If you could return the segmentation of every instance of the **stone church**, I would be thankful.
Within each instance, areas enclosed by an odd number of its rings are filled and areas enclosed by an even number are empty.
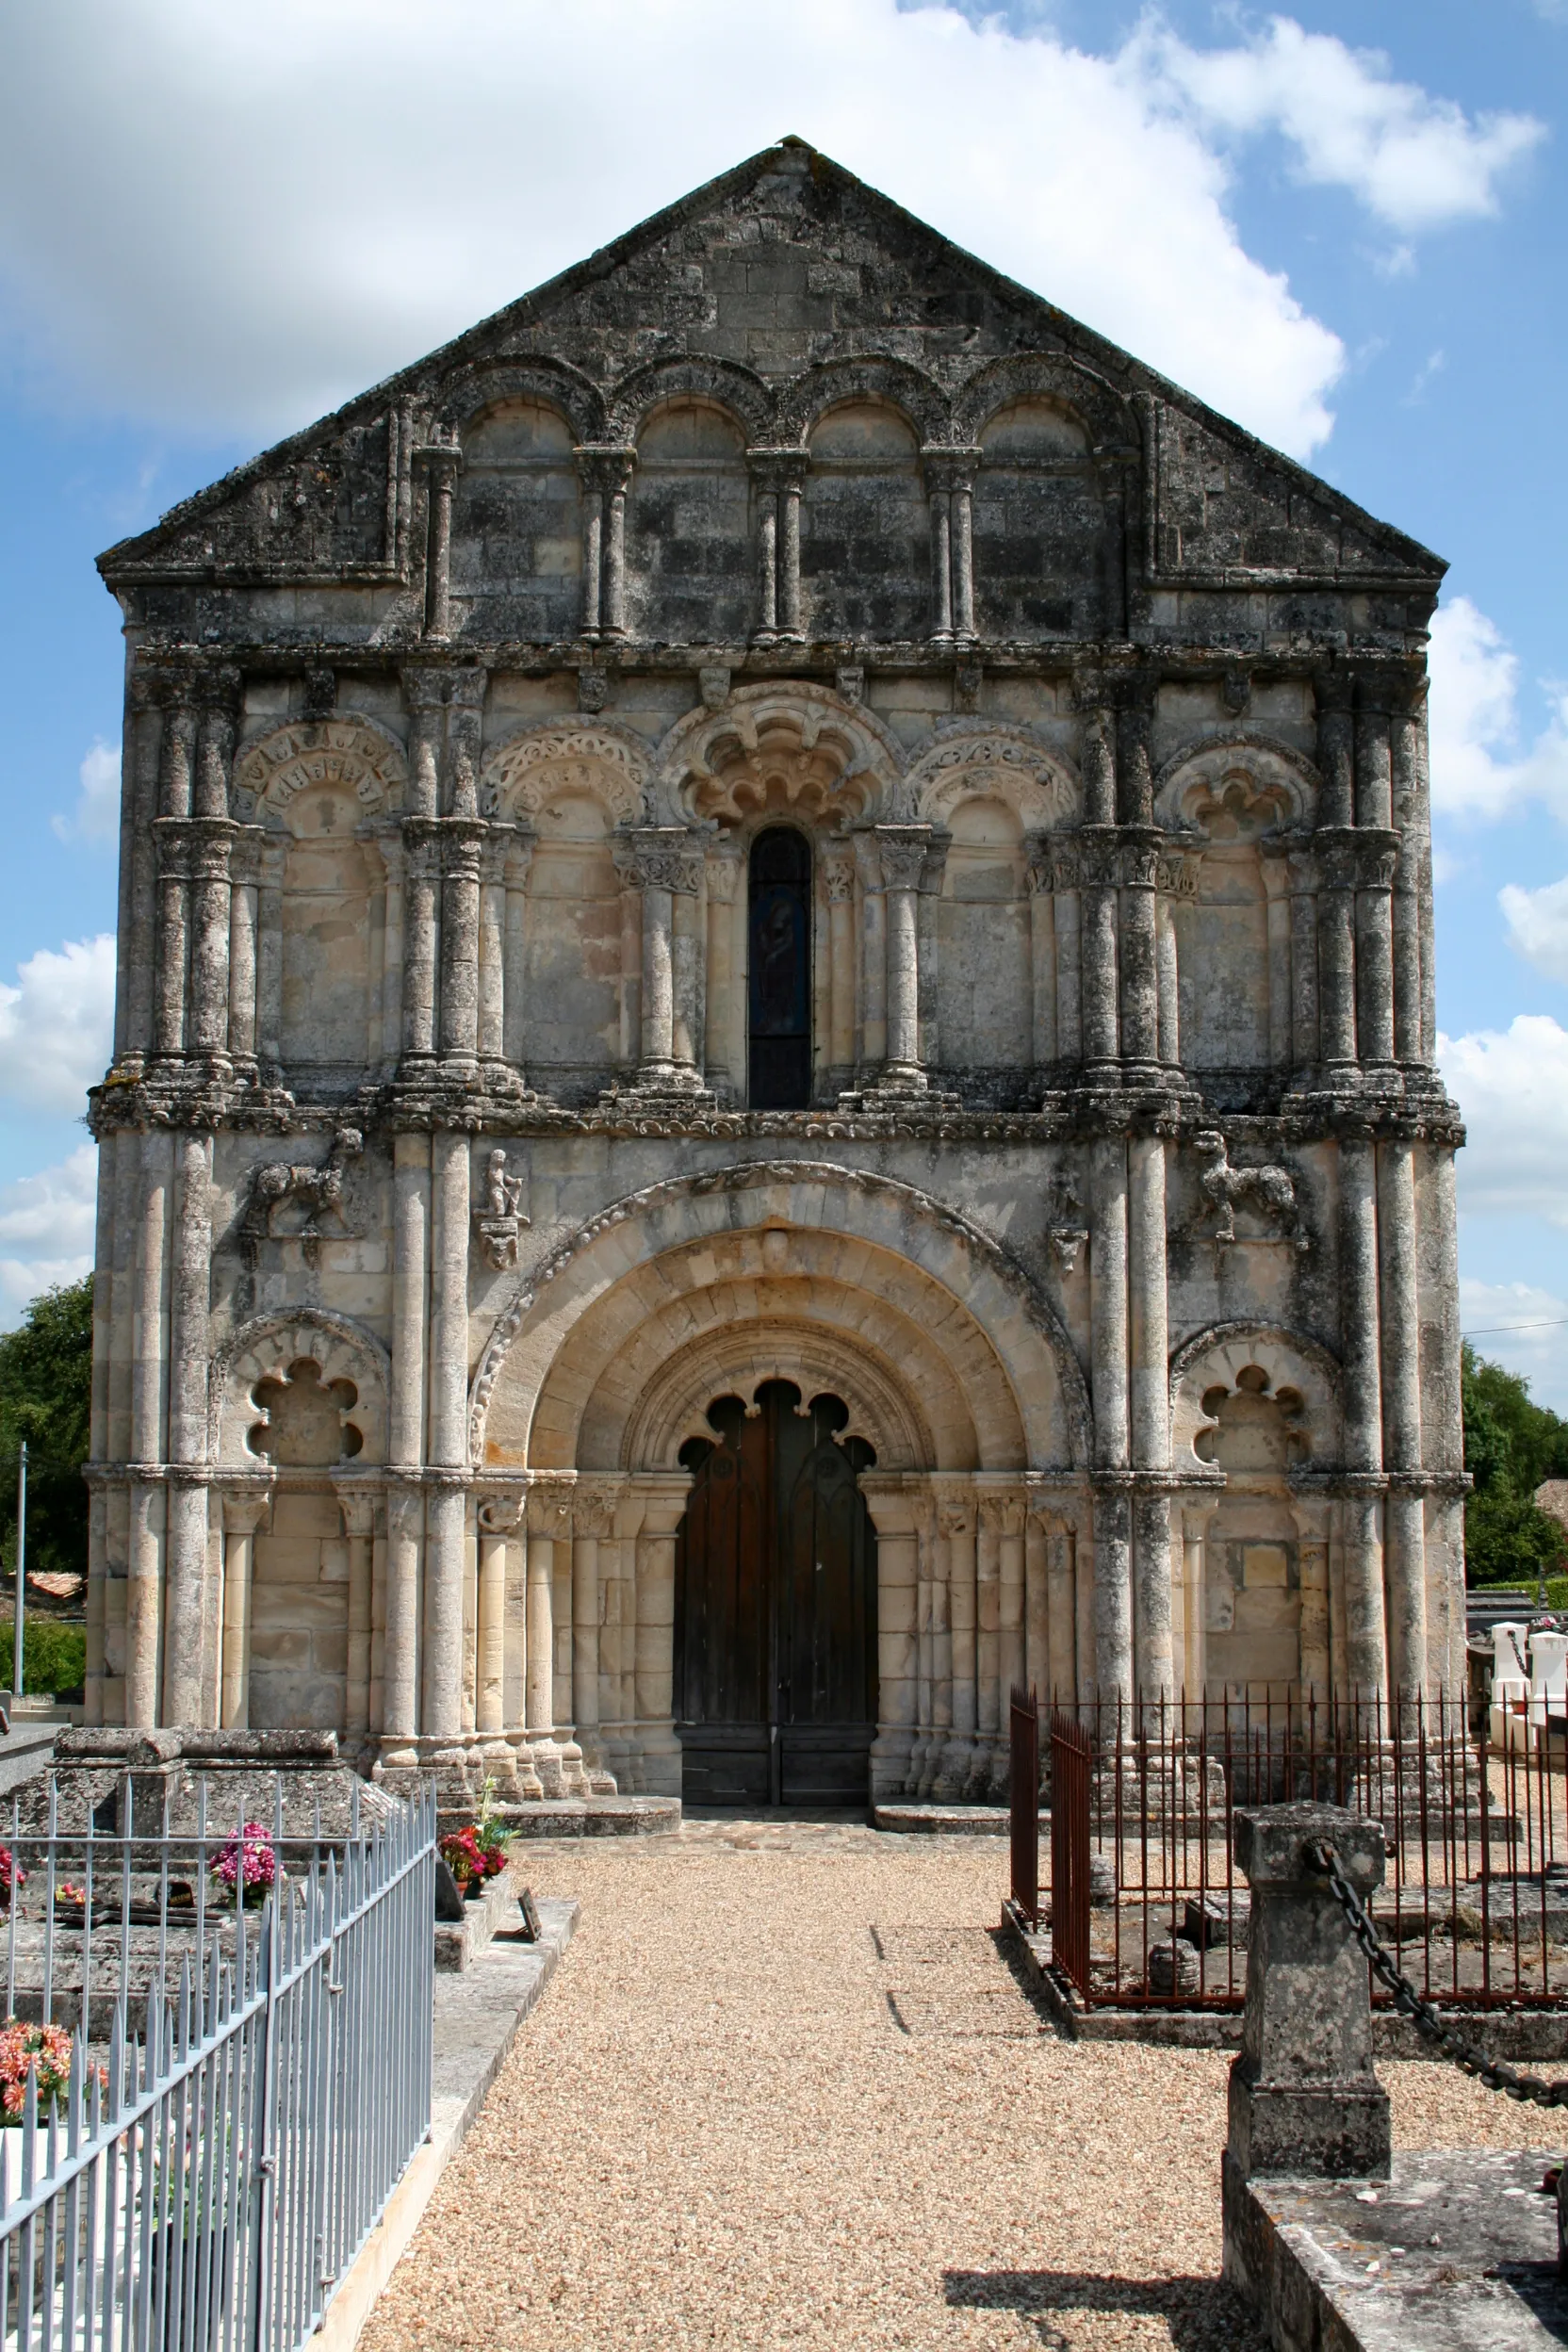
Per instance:
[[[1462,1675],[1462,1459],[1452,1155],[1462,1133],[1436,1073],[1424,655],[1441,561],[792,139],[743,164],[104,555],[127,642],[116,1041],[101,1088],[88,1717],[112,1725],[334,1726],[366,1771],[464,1767],[529,1796],[618,1789],[754,1803],[990,1794],[1005,1781],[1006,1693],[1330,1696],[1456,1685]]]

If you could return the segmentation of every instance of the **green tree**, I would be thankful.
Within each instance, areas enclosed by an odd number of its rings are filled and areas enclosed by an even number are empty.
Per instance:
[[[16,1552],[16,1466],[21,1439],[28,1444],[28,1570],[86,1574],[88,1555],[88,1492],[81,1474],[89,1453],[92,1331],[90,1275],[74,1284],[51,1289],[32,1300],[19,1328],[0,1337],[0,1556],[8,1572],[14,1574]]]
[[[1568,1538],[1559,1524],[1536,1508],[1532,1495],[1546,1478],[1568,1477],[1568,1422],[1531,1400],[1527,1380],[1479,1357],[1468,1342],[1462,1349],[1462,1388],[1465,1461],[1475,1484],[1465,1507],[1466,1576],[1470,1584],[1531,1582],[1557,1572],[1568,1558]]]

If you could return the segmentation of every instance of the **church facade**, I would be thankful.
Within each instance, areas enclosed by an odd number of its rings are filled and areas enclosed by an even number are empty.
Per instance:
[[[1440,561],[795,141],[785,141],[214,487],[100,560],[127,624],[119,989],[114,1062],[92,1103],[101,1146],[87,1711],[103,1723],[335,1727],[366,1770],[487,1772],[525,1795],[619,1789],[791,1803],[876,1793],[974,1799],[1005,1784],[1006,1693],[1348,1697],[1463,1681],[1462,1497],[1453,1154],[1463,1135],[1436,1074],[1424,656]]]

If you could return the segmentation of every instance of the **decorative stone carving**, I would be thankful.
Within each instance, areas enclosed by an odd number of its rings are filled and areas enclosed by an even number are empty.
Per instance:
[[[407,779],[407,763],[398,743],[373,722],[340,712],[320,721],[291,724],[268,734],[245,750],[235,765],[231,810],[237,819],[283,822],[290,801],[316,785],[335,786],[351,795],[368,817],[400,807]]]
[[[1082,811],[1082,783],[1069,762],[1021,733],[1006,732],[980,722],[971,722],[968,731],[944,736],[911,770],[908,784],[922,820],[946,825],[962,800],[978,797],[997,798],[1012,808],[1025,833],[1045,833],[1075,823]]]
[[[336,1217],[341,1230],[348,1233],[342,1211],[347,1162],[364,1152],[363,1135],[357,1128],[342,1127],[335,1132],[326,1160],[318,1165],[279,1161],[262,1162],[253,1171],[247,1210],[242,1229],[244,1240],[253,1247],[274,1236],[273,1217],[277,1208],[287,1203],[302,1204],[307,1214],[298,1234],[308,1242],[321,1238],[320,1217],[330,1214]]]
[[[704,706],[710,710],[722,710],[729,696],[731,673],[726,664],[704,664],[698,671],[699,693]]]
[[[219,1349],[211,1366],[208,1386],[208,1452],[217,1464],[252,1471],[267,1467],[266,1457],[255,1450],[250,1434],[259,1425],[255,1393],[264,1382],[288,1377],[292,1366],[306,1362],[315,1366],[315,1380],[324,1391],[344,1382],[355,1392],[351,1414],[362,1443],[353,1457],[357,1469],[385,1462],[390,1368],[386,1351],[373,1334],[345,1317],[312,1308],[298,1308],[285,1315],[261,1316],[240,1327]]]
[[[608,700],[609,687],[608,674],[602,667],[585,666],[578,672],[578,698],[580,710],[588,714],[596,714],[603,710]]]
[[[1204,1130],[1193,1136],[1193,1148],[1206,1166],[1200,1181],[1202,1191],[1218,1212],[1213,1238],[1221,1244],[1236,1241],[1235,1208],[1239,1200],[1253,1206],[1303,1253],[1312,1247],[1310,1236],[1299,1218],[1293,1178],[1285,1168],[1272,1165],[1233,1168],[1229,1162],[1227,1141],[1219,1131]]]
[[[647,772],[646,760],[639,746],[611,724],[598,728],[554,725],[530,729],[508,739],[486,761],[481,780],[481,806],[485,814],[534,821],[552,795],[566,792],[588,794],[603,803],[614,825],[636,824],[641,817]]]
[[[507,1153],[498,1146],[487,1154],[481,1203],[473,1217],[482,1252],[487,1264],[497,1271],[509,1271],[516,1263],[519,1233],[531,1221],[521,1210],[526,1179],[507,1174]]]

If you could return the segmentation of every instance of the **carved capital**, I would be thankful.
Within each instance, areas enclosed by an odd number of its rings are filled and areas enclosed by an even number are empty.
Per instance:
[[[853,901],[855,887],[855,855],[853,845],[847,842],[830,841],[822,844],[821,863],[826,895],[830,904],[846,904]]]
[[[224,1492],[220,1497],[223,1529],[226,1534],[254,1535],[266,1526],[272,1508],[272,1494],[270,1487],[265,1491]]]
[[[800,491],[810,463],[807,451],[799,447],[770,447],[755,446],[747,449],[746,461],[753,481],[759,490],[767,493]]]
[[[502,1537],[517,1532],[523,1527],[525,1512],[525,1497],[515,1493],[485,1496],[478,1503],[476,1516],[481,1534]]]
[[[922,447],[921,455],[928,491],[939,494],[972,489],[975,472],[983,461],[984,451],[976,446],[928,444]]]
[[[345,1535],[351,1538],[368,1538],[373,1536],[376,1498],[372,1493],[351,1491],[335,1481],[335,1491],[342,1517]]]
[[[879,825],[874,828],[884,886],[888,890],[910,890],[918,889],[932,842],[934,828],[929,825]]]
[[[582,444],[574,449],[573,454],[583,487],[607,498],[625,494],[637,463],[635,447],[609,444]]]
[[[704,854],[700,839],[684,827],[648,827],[636,830],[626,836],[630,851],[630,877],[640,890],[663,890],[680,895],[698,895],[702,884]]]
[[[706,851],[706,882],[709,901],[727,905],[733,902],[741,870],[740,844],[730,837],[724,837]]]
[[[575,1535],[602,1540],[612,1535],[614,1514],[619,1503],[624,1481],[619,1478],[580,1478],[573,1496],[573,1523]]]

